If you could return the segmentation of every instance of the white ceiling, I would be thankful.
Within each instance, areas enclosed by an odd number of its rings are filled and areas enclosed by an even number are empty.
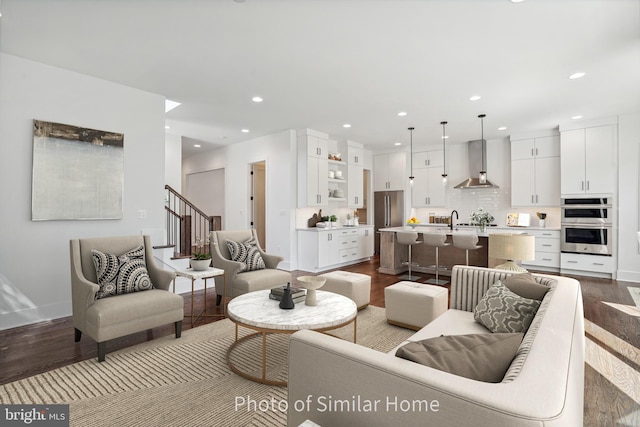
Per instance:
[[[166,96],[183,104],[167,114],[168,132],[186,137],[185,156],[193,152],[192,144],[201,140],[204,150],[288,129],[311,128],[328,133],[336,140],[353,139],[375,150],[392,147],[394,142],[409,143],[408,126],[414,126],[414,144],[440,144],[441,120],[448,120],[447,133],[452,143],[480,138],[479,113],[485,113],[485,139],[556,127],[581,114],[586,121],[640,110],[640,0],[527,0],[518,4],[505,0],[207,0],[0,0],[0,50],[9,53]],[[582,79],[568,80],[569,74],[579,71],[588,73]],[[265,99],[259,105],[250,99],[257,94]],[[480,101],[469,101],[470,95],[482,95]],[[402,110],[408,113],[404,118],[396,115]]]

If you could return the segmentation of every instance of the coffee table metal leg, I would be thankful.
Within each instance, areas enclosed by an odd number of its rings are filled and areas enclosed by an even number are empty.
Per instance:
[[[357,325],[357,317],[355,317],[353,322],[354,332],[353,337],[354,335],[353,342],[356,343]]]
[[[262,332],[262,378],[264,382],[266,379],[266,332]]]
[[[190,280],[192,281],[191,298],[191,327],[193,327],[194,323],[194,287],[195,279],[193,278]]]

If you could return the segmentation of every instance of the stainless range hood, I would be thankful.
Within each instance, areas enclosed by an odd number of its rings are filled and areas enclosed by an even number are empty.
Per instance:
[[[483,169],[483,156],[486,160],[486,148],[483,153],[483,145],[486,146],[486,140],[484,145],[482,140],[476,140],[468,142],[469,174],[470,177],[453,188],[460,189],[495,188],[499,188],[500,187],[492,183],[487,179],[485,183],[480,182],[479,174]]]

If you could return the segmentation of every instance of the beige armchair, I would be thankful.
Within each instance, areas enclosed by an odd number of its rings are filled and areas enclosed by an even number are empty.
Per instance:
[[[182,297],[168,291],[171,282],[176,274],[172,272],[163,270],[155,264],[149,236],[136,235],[132,236],[93,238],[70,240],[70,255],[73,320],[75,331],[75,342],[79,341],[83,332],[88,335],[97,342],[99,362],[105,361],[106,342],[112,339],[164,325],[174,322],[176,339],[181,336],[184,302]],[[91,253],[92,249],[105,253],[120,255],[140,245],[144,246],[144,258],[153,289],[96,299],[95,297],[100,288],[97,282],[97,276]]]
[[[226,291],[226,296],[231,298],[253,291],[269,289],[291,282],[291,273],[277,269],[278,264],[284,259],[280,256],[266,254],[261,248],[255,228],[250,230],[222,231],[211,231],[210,236],[210,246],[212,257],[212,266],[224,270],[227,282]],[[226,243],[227,240],[243,242],[253,237],[258,243],[258,249],[264,261],[266,269],[239,272],[242,268],[242,263],[231,260],[231,255]],[[222,299],[223,285],[223,277],[215,277],[217,304],[219,305]]]

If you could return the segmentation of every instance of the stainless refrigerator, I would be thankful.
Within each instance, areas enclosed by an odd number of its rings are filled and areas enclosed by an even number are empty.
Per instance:
[[[404,224],[404,196],[403,191],[378,191],[374,193],[374,226],[375,230],[374,237],[375,246],[374,247],[375,253],[380,254],[380,238],[379,229],[388,227],[401,226]]]

